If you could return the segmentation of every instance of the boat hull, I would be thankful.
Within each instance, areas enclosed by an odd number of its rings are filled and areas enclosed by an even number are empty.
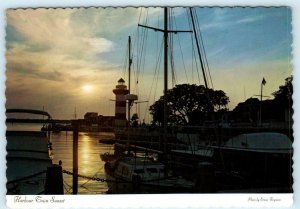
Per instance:
[[[6,158],[7,162],[7,168],[6,172],[7,182],[7,194],[19,194],[26,195],[43,194],[45,191],[46,175],[46,171],[48,167],[52,165],[52,160],[49,155],[48,140],[45,134],[40,132],[18,131],[7,131],[6,135],[7,139],[7,154]]]
[[[293,181],[292,174],[292,153],[280,153],[263,151],[259,152],[254,150],[241,149],[227,148],[220,148],[221,159],[224,167],[225,172],[234,174],[244,179],[244,180],[249,187],[266,186],[290,187],[290,190],[292,190],[292,185]]]
[[[108,193],[115,194],[155,194],[178,193],[193,193],[195,192],[195,188],[194,186],[190,186],[188,185],[184,186],[180,184],[174,184],[175,180],[176,179],[169,178],[171,179],[163,179],[155,181],[143,182],[142,182],[138,180],[129,181],[121,178],[121,177],[115,175],[113,168],[111,167],[109,163],[105,163],[105,174],[106,174],[108,189],[109,187]]]

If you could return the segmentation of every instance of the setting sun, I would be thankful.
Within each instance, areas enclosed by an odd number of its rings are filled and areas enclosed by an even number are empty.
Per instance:
[[[92,86],[88,84],[83,86],[82,85],[82,89],[85,93],[89,93],[93,91],[93,86]]]

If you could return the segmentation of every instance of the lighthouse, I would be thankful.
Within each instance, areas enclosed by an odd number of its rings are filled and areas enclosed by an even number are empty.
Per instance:
[[[118,81],[118,85],[116,85],[116,87],[113,91],[113,92],[116,96],[115,109],[115,127],[126,127],[126,96],[129,92],[126,85],[125,86],[125,81],[121,77]]]

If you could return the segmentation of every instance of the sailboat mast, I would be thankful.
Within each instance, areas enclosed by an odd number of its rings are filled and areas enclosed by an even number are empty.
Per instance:
[[[168,83],[168,33],[176,33],[174,34],[185,32],[191,32],[193,31],[181,30],[168,30],[168,9],[166,6],[164,9],[164,29],[161,29],[147,26],[138,24],[138,26],[154,30],[155,31],[163,32],[164,36],[164,93],[164,113],[163,126],[164,131],[163,133],[164,151],[166,154],[167,148],[167,124],[168,112],[167,105],[168,97],[167,99]]]
[[[164,151],[166,154],[167,150],[167,120],[168,116],[167,105],[167,99],[168,81],[168,10],[166,6],[164,9],[164,128],[164,133],[163,137],[164,141]]]
[[[128,90],[129,90],[128,94],[132,93],[130,92],[131,88],[131,66],[132,62],[131,53],[131,36],[129,36],[128,39]],[[128,101],[128,123],[130,120],[130,105],[131,107],[130,101]]]
[[[128,54],[129,52],[128,58],[129,56],[128,61],[129,64],[128,65],[128,69],[129,75],[128,80],[129,84],[128,82],[129,95],[130,94],[131,82],[131,66],[132,62],[131,53],[131,36],[129,36],[128,39]]]
[[[205,83],[205,87],[208,88],[208,86],[206,76],[204,69],[204,67],[201,54],[199,45],[197,33],[195,27],[194,17],[192,8],[190,6],[189,10],[190,8],[190,13],[193,27],[194,35],[196,42],[197,50],[201,65],[202,72],[204,81]]]

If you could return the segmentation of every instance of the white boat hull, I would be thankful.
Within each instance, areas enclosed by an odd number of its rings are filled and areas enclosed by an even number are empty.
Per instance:
[[[189,181],[176,177],[166,178],[162,178],[154,180],[149,181],[135,180],[127,180],[121,177],[116,175],[112,167],[110,167],[109,162],[105,164],[105,172],[107,180],[107,184],[109,189],[108,193],[117,194],[153,194],[176,193],[195,193],[195,184]]]
[[[43,133],[37,132],[19,132],[16,131],[12,132],[7,132],[7,151],[8,153],[6,157],[7,163],[7,168],[6,172],[7,180],[7,194],[15,194],[28,195],[41,194],[45,192],[46,174],[47,167],[52,165],[52,161],[49,155],[48,144],[48,140]]]

